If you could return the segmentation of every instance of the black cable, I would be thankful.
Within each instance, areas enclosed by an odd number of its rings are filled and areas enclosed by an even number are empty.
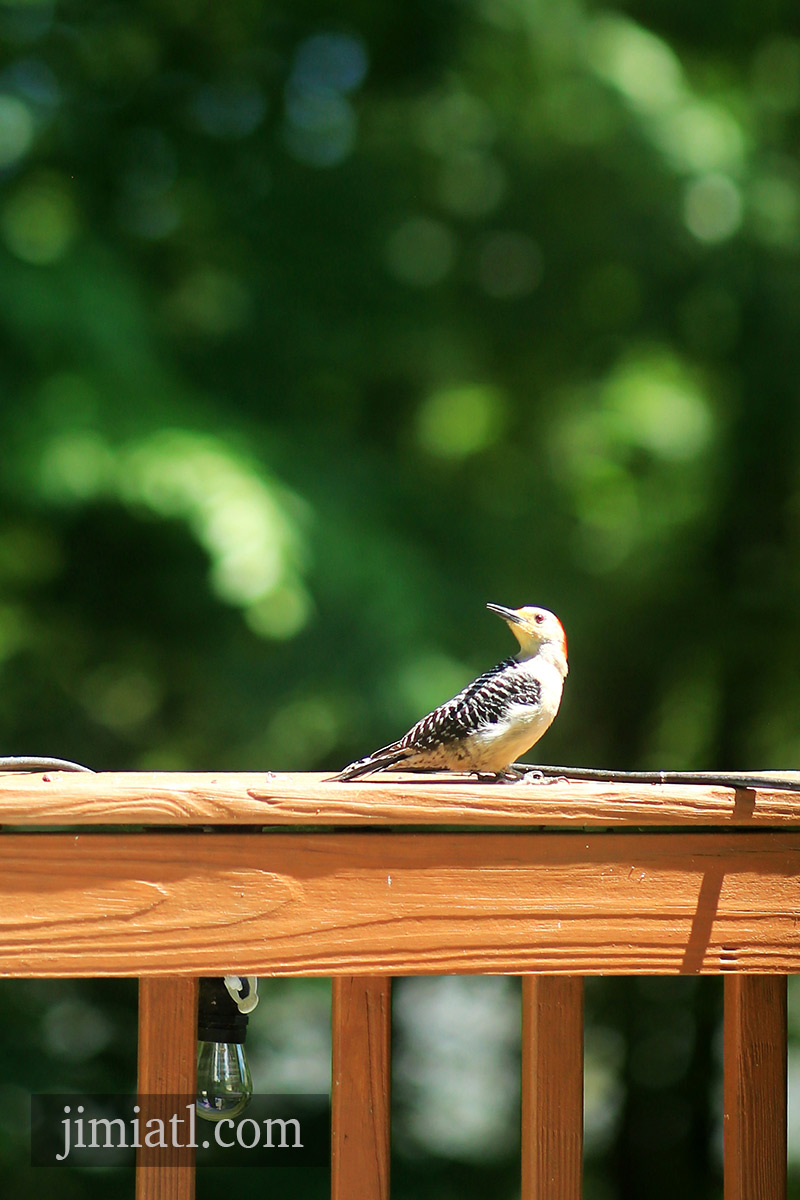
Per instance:
[[[787,779],[779,773],[767,772],[756,772],[745,774],[734,772],[631,771],[616,771],[599,769],[556,766],[538,766],[530,764],[515,763],[513,770],[521,770],[525,774],[538,774],[549,779],[583,780],[616,783],[679,784],[701,784],[743,789],[751,788],[795,792],[800,792],[800,775],[795,779]]]
[[[58,758],[29,756],[0,756],[0,774],[7,772],[24,771],[36,772],[52,770],[57,771],[80,772],[94,773],[92,769],[77,763]]]

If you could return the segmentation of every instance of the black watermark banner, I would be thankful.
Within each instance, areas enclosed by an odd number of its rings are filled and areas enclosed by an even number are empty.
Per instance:
[[[286,1167],[327,1167],[330,1159],[330,1098],[325,1094],[285,1094],[255,1095],[241,1115],[212,1122],[198,1117],[193,1096],[141,1096],[123,1095],[37,1094],[31,1096],[31,1162],[34,1167],[84,1167],[177,1166]]]

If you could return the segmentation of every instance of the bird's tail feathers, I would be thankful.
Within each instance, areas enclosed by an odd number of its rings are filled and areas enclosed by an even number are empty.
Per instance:
[[[343,782],[353,780],[365,775],[387,769],[409,756],[409,748],[391,747],[351,763],[338,774],[332,777],[329,781],[334,782]]]

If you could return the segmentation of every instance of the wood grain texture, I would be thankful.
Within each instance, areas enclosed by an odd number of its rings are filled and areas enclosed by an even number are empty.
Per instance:
[[[15,976],[197,974],[314,975],[452,973],[559,973],[800,972],[800,834],[750,831],[684,834],[538,833],[413,834],[351,831],[334,834],[233,834],[171,833],[123,834],[19,834],[0,837],[0,974]]]
[[[184,1121],[187,1105],[193,1104],[196,1088],[197,1016],[198,982],[196,978],[142,978],[139,989],[138,1092],[140,1107],[140,1129],[145,1132],[148,1128],[147,1121],[155,1118],[162,1121],[166,1130],[171,1133],[170,1118],[175,1113]],[[166,1152],[143,1149],[137,1154],[136,1200],[194,1200],[195,1192],[194,1150],[188,1148],[173,1150]],[[181,1134],[178,1139],[183,1145],[189,1139]]]
[[[332,1014],[332,1200],[388,1200],[390,1183],[390,1016],[391,986],[388,977],[344,977],[333,979]]]
[[[521,1200],[581,1200],[583,1173],[583,1090],[584,1038],[583,1015],[584,986],[582,978],[565,976],[528,976],[522,979],[522,1175]]]
[[[724,1200],[785,1200],[787,1179],[787,1013],[785,976],[751,976],[735,975],[725,980],[724,1049]]]
[[[445,773],[407,776],[388,774],[340,785],[319,774],[230,774],[130,773],[73,774],[55,772],[43,775],[13,773],[0,776],[0,821],[6,825],[145,825],[149,826],[235,824],[274,826],[442,825],[485,826],[744,825],[800,825],[800,794],[766,789],[759,791],[689,785],[631,785],[573,782],[491,784]]]

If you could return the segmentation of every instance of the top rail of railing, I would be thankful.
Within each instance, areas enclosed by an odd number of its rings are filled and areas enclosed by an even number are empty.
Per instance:
[[[5,828],[120,826],[154,827],[239,826],[284,827],[443,827],[478,828],[585,827],[589,828],[702,826],[791,827],[800,825],[800,792],[780,790],[781,781],[797,786],[800,772],[775,773],[763,786],[737,788],[702,784],[589,782],[557,779],[544,782],[525,780],[511,784],[476,781],[469,777],[438,773],[410,775],[386,774],[347,783],[331,782],[330,776],[317,773],[233,773],[131,772],[71,773],[56,772],[0,774],[0,824]]]

